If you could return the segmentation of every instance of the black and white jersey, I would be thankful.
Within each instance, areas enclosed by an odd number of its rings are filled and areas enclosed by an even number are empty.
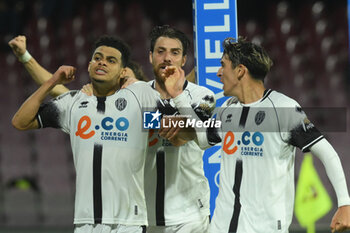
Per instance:
[[[142,108],[155,108],[159,95],[146,82],[138,82],[121,90],[110,96],[104,97],[88,96],[78,91],[72,91],[58,97],[47,104],[43,105],[39,111],[38,119],[42,127],[52,127],[59,128],[70,135],[71,144],[76,172],[76,188],[74,224],[95,224],[99,223],[106,224],[147,225],[147,215],[144,191],[144,166],[148,142],[148,131],[143,130],[143,115]]]
[[[151,131],[148,152],[145,167],[145,190],[147,205],[149,225],[167,226],[179,224],[201,219],[210,215],[209,206],[210,191],[208,182],[204,174],[203,165],[203,152],[194,141],[190,141],[179,147],[175,147],[167,140],[158,136],[157,131]],[[215,105],[215,97],[212,91],[208,89],[186,81],[184,85],[184,92],[186,93],[188,102],[200,119],[204,121],[210,117]],[[175,106],[172,99],[158,102],[158,108],[162,114],[169,115],[175,115],[179,114],[178,110]],[[154,80],[148,83],[154,87]]]
[[[296,147],[306,151],[324,137],[307,118],[305,114],[296,101],[276,91],[267,90],[259,101],[249,104],[242,104],[235,98],[228,99],[217,113],[217,117],[222,123],[222,144],[219,192],[216,202],[216,206],[210,228],[210,233],[226,233],[230,231],[240,233],[286,233],[292,220],[294,201],[294,160]]]

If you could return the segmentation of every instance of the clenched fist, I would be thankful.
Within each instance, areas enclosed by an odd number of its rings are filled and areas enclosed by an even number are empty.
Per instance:
[[[26,37],[21,35],[14,38],[10,41],[8,43],[9,45],[12,49],[16,57],[18,58],[23,55],[26,51]]]
[[[70,66],[62,65],[64,66],[60,66],[57,71],[53,74],[52,78],[55,79],[56,84],[66,84],[74,80],[75,78],[76,67]]]

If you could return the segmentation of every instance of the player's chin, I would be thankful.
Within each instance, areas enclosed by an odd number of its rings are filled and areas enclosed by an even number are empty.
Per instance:
[[[106,81],[106,79],[101,77],[99,77],[93,76],[95,77],[91,77],[91,81],[93,82],[100,83],[105,83]]]
[[[157,72],[158,81],[164,81],[165,79],[165,70],[159,69]]]
[[[230,93],[226,90],[225,89],[223,86],[223,95],[226,96],[230,96]]]

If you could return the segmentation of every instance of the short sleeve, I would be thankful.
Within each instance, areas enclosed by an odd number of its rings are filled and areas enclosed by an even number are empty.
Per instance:
[[[300,106],[299,104],[295,103],[292,107],[288,108],[284,108],[279,110],[279,120],[282,127],[282,133],[283,131],[287,132],[288,137],[287,138],[289,144],[299,148],[304,152],[308,152],[310,147],[325,137],[321,133],[315,126],[308,118],[306,114]]]
[[[73,102],[73,98],[79,91],[70,91],[59,96],[53,99],[48,102],[41,105],[38,112],[37,117],[40,127],[41,128],[51,127],[52,128],[61,128],[64,132],[69,133],[70,129],[70,115],[71,111],[70,110]]]

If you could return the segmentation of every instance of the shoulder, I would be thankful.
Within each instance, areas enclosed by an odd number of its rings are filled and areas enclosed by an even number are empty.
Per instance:
[[[238,104],[239,102],[238,98],[234,96],[231,97],[224,102],[221,106],[223,108],[224,108],[229,106]]]
[[[214,95],[213,91],[212,91],[206,87],[195,84],[191,82],[187,81],[187,86],[186,84],[185,90],[188,90],[190,92],[205,93],[209,94]]]
[[[157,102],[160,98],[160,94],[155,90],[146,82],[142,81],[139,81],[132,84],[125,88],[118,91],[118,94],[121,95],[125,97],[132,98],[132,96],[137,99],[137,100],[142,106],[147,105],[152,105]]]
[[[207,88],[203,86],[199,86],[199,85],[188,82],[187,85],[184,90],[184,91],[189,93],[187,94],[192,98],[194,102],[202,101],[210,103],[215,104],[216,101],[214,92]]]
[[[71,99],[74,98],[81,97],[81,92],[78,90],[71,90],[58,96],[53,99],[56,100],[71,98]]]
[[[291,107],[300,106],[298,102],[292,98],[282,93],[276,91],[272,91],[267,97],[268,100],[272,102],[275,107]]]
[[[146,82],[142,81],[138,81],[130,85],[123,89],[129,90],[133,90],[132,91],[134,90],[147,89],[152,89],[150,85]],[[121,90],[123,90],[122,88]]]
[[[78,90],[72,90],[58,96],[49,101],[60,105],[69,105],[75,103],[76,101],[80,101],[86,99],[90,97],[84,93]]]
[[[148,95],[152,95],[158,96],[157,92],[146,82],[142,81],[138,81],[128,86],[127,87],[120,90],[119,91],[120,93],[131,92],[135,95],[137,96]]]

